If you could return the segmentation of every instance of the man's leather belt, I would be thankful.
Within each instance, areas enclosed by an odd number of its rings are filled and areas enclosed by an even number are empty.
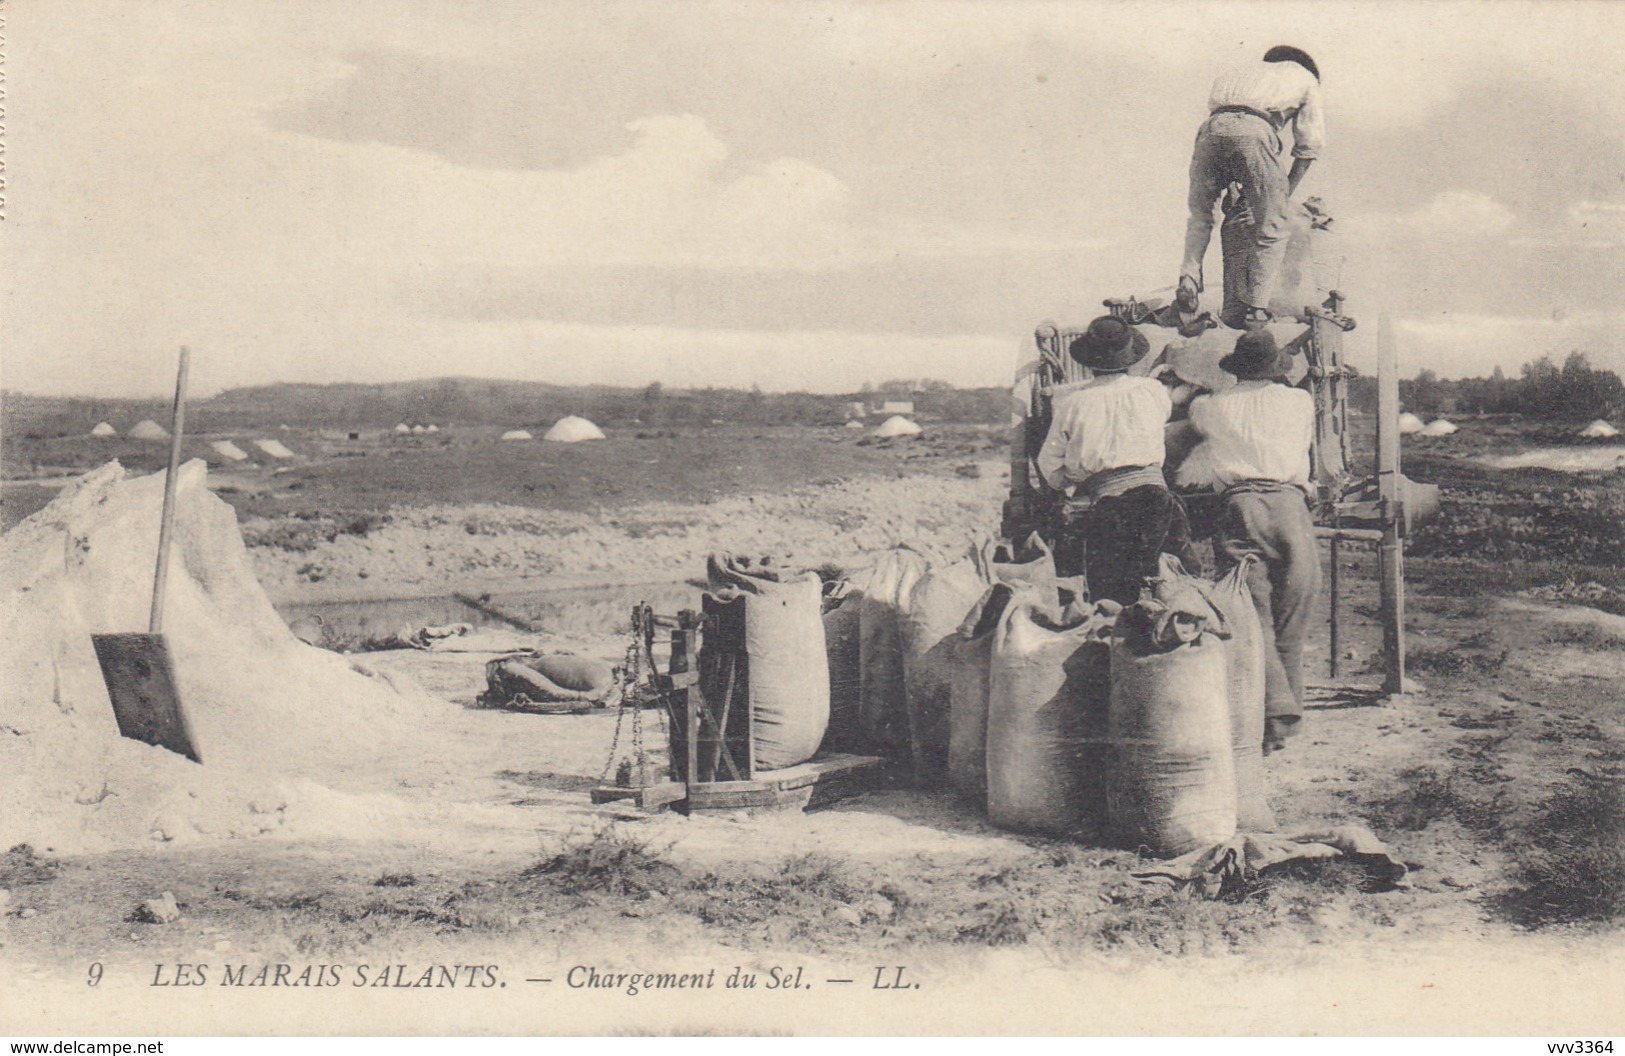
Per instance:
[[[1237,113],[1248,114],[1262,119],[1274,126],[1274,119],[1266,112],[1246,106],[1232,105],[1215,108],[1210,114],[1229,113]]]

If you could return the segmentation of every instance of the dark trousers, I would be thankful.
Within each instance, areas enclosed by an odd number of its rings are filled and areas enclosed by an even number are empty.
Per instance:
[[[1150,484],[1096,501],[1090,509],[1063,519],[1053,552],[1058,576],[1086,575],[1090,600],[1110,599],[1127,606],[1138,600],[1144,579],[1156,577],[1161,553],[1176,555],[1192,573],[1200,566],[1192,548],[1188,518],[1181,500],[1166,488]]]
[[[1244,491],[1226,494],[1221,501],[1214,553],[1221,573],[1251,554],[1258,558],[1249,574],[1248,585],[1262,624],[1266,649],[1266,714],[1284,734],[1302,717],[1304,697],[1303,651],[1321,581],[1320,557],[1310,513],[1302,493],[1293,487],[1267,491]]]

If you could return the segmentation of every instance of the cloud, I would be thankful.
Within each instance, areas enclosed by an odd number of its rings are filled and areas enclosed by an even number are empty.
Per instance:
[[[1568,211],[1568,218],[1574,226],[1589,233],[1593,239],[1614,242],[1625,240],[1625,202],[1599,201],[1584,200],[1572,205]]]
[[[1416,208],[1402,212],[1370,213],[1355,218],[1349,229],[1356,237],[1377,235],[1388,239],[1411,240],[1467,240],[1500,239],[1516,227],[1519,220],[1512,210],[1491,196],[1475,191],[1452,189],[1440,192]]]

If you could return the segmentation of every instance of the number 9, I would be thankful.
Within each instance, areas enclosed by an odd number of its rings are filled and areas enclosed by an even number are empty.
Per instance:
[[[95,962],[90,965],[87,982],[87,986],[92,987],[96,987],[102,979],[103,973],[103,966],[101,962]]]

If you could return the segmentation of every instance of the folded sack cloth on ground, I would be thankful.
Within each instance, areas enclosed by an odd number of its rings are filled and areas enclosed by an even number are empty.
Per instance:
[[[1366,873],[1369,891],[1408,889],[1407,869],[1369,829],[1359,825],[1346,824],[1323,830],[1287,835],[1267,833],[1241,833],[1228,840],[1186,854],[1132,875],[1141,882],[1165,884],[1198,897],[1214,899],[1236,893],[1245,882],[1254,880],[1267,871],[1291,864],[1338,859],[1357,865]]]

